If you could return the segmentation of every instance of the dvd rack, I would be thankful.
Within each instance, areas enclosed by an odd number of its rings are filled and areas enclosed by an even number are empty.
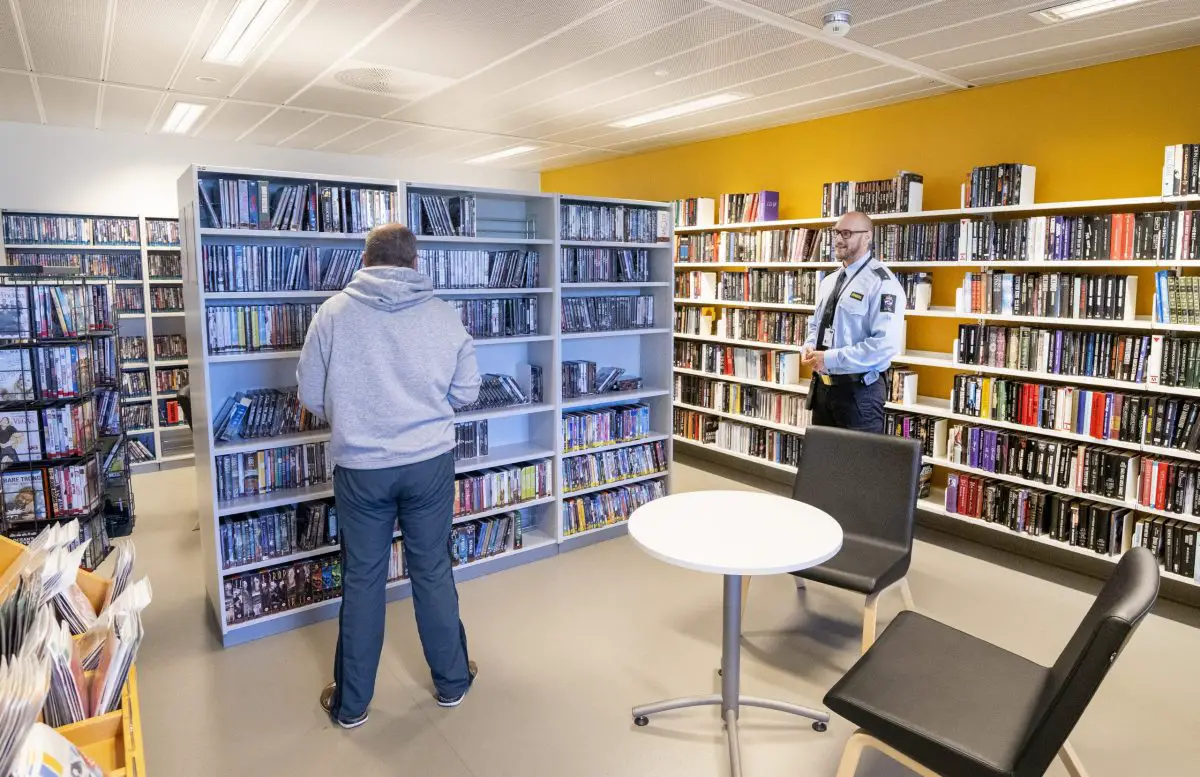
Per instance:
[[[11,227],[3,230],[5,264],[74,267],[87,274],[110,279],[116,284],[118,297],[130,297],[120,315],[125,340],[140,339],[142,348],[120,350],[121,370],[136,373],[153,387],[156,374],[162,369],[187,367],[182,308],[154,304],[168,300],[177,301],[183,287],[178,219],[152,216],[122,216],[0,210],[0,222]],[[134,472],[188,464],[192,459],[191,434],[173,404],[175,392],[151,390],[147,396],[126,398],[126,404],[145,404],[150,408],[148,425],[127,430]],[[153,348],[154,341],[164,338],[174,339],[184,349],[162,350]]]
[[[1096,411],[1089,408],[1086,425],[1076,432],[1019,424],[1005,416],[960,414],[951,402],[956,375],[974,375],[973,392],[991,377],[984,394],[1012,389],[1012,381],[1047,386],[1041,393],[1051,405],[1068,393],[1095,398],[1113,412],[1113,398],[1125,393],[1153,403],[1200,398],[1200,388],[1176,339],[1197,335],[1200,325],[1159,323],[1154,314],[1163,285],[1155,271],[1184,277],[1200,266],[1200,196],[1158,196],[892,213],[875,216],[875,245],[892,271],[919,270],[933,280],[931,305],[906,311],[906,344],[892,366],[910,374],[911,397],[899,389],[887,406],[890,416],[905,416],[895,433],[935,428],[938,420],[1022,433],[1048,444],[1068,442],[1130,450],[1158,473],[1200,461],[1199,451],[1088,433]],[[676,396],[676,441],[736,466],[756,465],[791,475],[803,443],[804,424],[754,418],[751,413],[716,409],[729,390],[774,392],[776,406],[786,406],[782,393],[807,394],[807,370],[780,386],[775,371],[801,350],[812,305],[720,298],[740,284],[722,283],[722,275],[749,272],[831,272],[838,267],[827,253],[761,250],[773,241],[753,237],[783,230],[818,232],[836,223],[834,217],[676,228],[676,270],[682,295],[676,297],[675,338],[689,347],[677,351],[676,376],[706,381],[713,404],[699,407]],[[995,534],[974,528],[1011,529],[956,510],[964,495],[960,487],[947,507],[945,487],[951,474],[976,487],[978,479],[1055,492],[1086,502],[1096,497],[1083,487],[1049,486],[1040,480],[975,467],[928,452],[924,463],[933,476],[928,495],[918,502],[924,518],[991,540]],[[1015,315],[1011,293],[1045,295],[1077,274],[1086,281],[1070,285],[1074,305],[1103,311],[1091,317]],[[1125,546],[1150,536],[1149,520],[1200,527],[1200,518],[1133,495],[1116,501],[1132,513],[1124,534]],[[1069,564],[1072,556],[1101,557],[1088,548],[1059,541],[1054,535],[1013,531],[1014,545]],[[1018,360],[958,355],[984,348],[959,334],[998,336],[1005,327]],[[1164,578],[1188,588],[1179,590],[1189,599],[1200,581],[1176,572],[1165,562]],[[990,270],[982,308],[972,279]],[[820,249],[829,241],[811,235],[797,243]],[[1117,317],[1119,291],[1135,308]],[[1026,368],[1026,364],[1050,364],[1054,372]],[[1026,308],[1054,305],[1038,296]],[[755,250],[748,257],[735,250],[744,244]],[[1039,345],[1044,346],[1038,359],[1027,358]],[[1123,278],[1087,283],[1086,278]],[[691,383],[689,398],[700,396]],[[747,359],[750,348],[762,355]]]
[[[310,228],[331,223],[318,204],[300,204],[297,192],[358,191],[359,203],[397,205],[387,216],[416,226],[420,269],[434,279],[435,295],[455,307],[475,336],[476,358],[488,384],[479,401],[457,413],[455,469],[468,508],[455,514],[454,552],[456,578],[467,579],[555,555],[560,550],[617,535],[606,526],[567,538],[562,525],[563,418],[593,418],[587,446],[569,455],[661,441],[669,454],[670,224],[653,239],[564,241],[560,235],[560,197],[550,194],[250,170],[191,167],[179,181],[185,309],[206,591],[224,645],[233,645],[331,617],[337,613],[336,508],[320,509],[317,522],[310,520],[314,506],[329,505],[334,491],[322,472],[307,483],[283,483],[269,491],[255,483],[255,495],[228,499],[230,465],[261,471],[259,460],[320,461],[330,430],[314,422],[276,429],[267,424],[230,421],[239,393],[250,405],[268,389],[291,390],[304,327],[269,333],[276,348],[215,338],[209,328],[240,306],[285,306],[296,322],[313,306],[338,293],[360,265],[366,225],[353,202],[343,223],[363,231],[341,232]],[[573,296],[653,295],[656,327],[564,335],[561,312],[564,291]],[[624,390],[563,401],[559,379],[566,350],[622,372]],[[499,474],[518,484],[516,499],[494,504],[473,500],[468,485]],[[590,266],[580,281],[561,282],[563,246],[586,252]],[[388,598],[409,596],[398,530]],[[624,225],[645,230],[650,216],[667,210],[661,203],[604,203],[635,208],[641,220]],[[665,492],[666,473],[652,473],[573,496],[657,482]],[[241,211],[240,192],[257,192],[252,218]],[[279,202],[292,203],[286,222],[272,223]],[[268,590],[268,603],[255,610],[253,589]],[[220,203],[221,192],[239,191],[238,205]],[[279,540],[279,526],[305,532]]]

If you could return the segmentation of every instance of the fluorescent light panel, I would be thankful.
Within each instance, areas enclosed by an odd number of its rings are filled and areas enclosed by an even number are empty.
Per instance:
[[[745,99],[746,95],[731,93],[722,93],[683,103],[631,117],[610,123],[610,127],[625,129],[665,120],[706,110],[735,102],[739,100]]]
[[[176,102],[162,127],[161,132],[168,133],[182,134],[187,133],[206,109],[206,105],[182,102]]]
[[[1144,2],[1146,0],[1077,0],[1077,1],[1052,7],[1034,12],[1030,15],[1045,23],[1054,23],[1073,20]]]
[[[482,156],[467,161],[471,164],[481,164],[511,157],[537,150],[537,146],[527,145],[520,145]]]
[[[258,46],[292,0],[240,0],[202,59],[207,62],[234,65],[241,65],[247,60],[254,49]]]

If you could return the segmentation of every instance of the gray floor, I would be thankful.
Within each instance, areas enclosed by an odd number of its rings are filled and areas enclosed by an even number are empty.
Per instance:
[[[152,578],[155,600],[145,618],[147,637],[138,660],[148,769],[151,777],[238,775],[402,775],[412,777],[699,777],[729,773],[717,713],[695,710],[657,716],[646,730],[632,726],[630,705],[665,697],[718,690],[720,579],[655,562],[623,538],[460,585],[463,614],[481,677],[461,708],[443,711],[433,703],[408,600],[389,605],[387,640],[370,721],[352,733],[330,727],[316,700],[328,677],[336,629],[333,621],[224,651],[212,635],[202,587],[191,468],[137,477],[139,565]],[[1200,773],[1200,632],[1195,611],[1163,603],[1137,633],[1072,738],[1092,777],[1179,777]],[[917,545],[910,581],[919,607],[942,620],[1044,663],[1050,663],[1086,609],[1098,582],[933,534]],[[785,576],[756,579],[745,626],[743,692],[819,704],[822,694],[856,658],[861,600],[815,585],[803,594]],[[750,710],[743,715],[743,760],[748,777],[832,776],[850,725],[836,717],[825,735],[776,712]],[[771,487],[739,475],[735,481],[681,463],[676,468],[675,489]],[[873,758],[863,762],[858,777],[898,777],[907,771]],[[898,594],[881,602],[881,618],[890,619],[899,608]],[[1066,775],[1056,762],[1049,775]]]

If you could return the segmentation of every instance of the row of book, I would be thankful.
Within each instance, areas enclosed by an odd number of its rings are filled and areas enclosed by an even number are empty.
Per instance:
[[[620,282],[625,283],[648,282],[651,278],[649,249],[627,249],[564,247],[561,251],[559,278],[562,283],[577,283]]]
[[[894,178],[868,181],[845,181],[822,184],[822,217],[827,218],[841,215],[850,211],[857,211],[870,214],[881,214],[901,212],[917,212],[922,210],[923,190],[923,176],[909,171],[899,171]]]
[[[146,218],[147,232],[147,244],[152,247],[176,247],[180,245],[179,222],[175,219],[160,219]]]
[[[123,371],[121,377],[121,390],[126,398],[134,398],[150,396],[151,392],[149,374],[148,370],[138,370],[134,371]]]
[[[672,232],[670,213],[652,208],[622,205],[604,205],[572,203],[564,201],[560,204],[561,228],[561,239],[566,240],[585,240],[611,242],[654,243],[667,240]]]
[[[331,482],[333,475],[333,462],[328,449],[328,441],[264,449],[252,452],[218,455],[215,460],[218,500],[223,502],[282,490],[301,488]]]
[[[213,424],[213,438],[217,443],[275,437],[281,435],[320,430],[328,428],[328,424],[300,404],[297,387],[253,389],[245,392],[238,392],[224,401],[216,415]]]
[[[700,308],[688,306],[676,308],[674,332],[680,334],[730,339],[752,343],[784,345],[802,345],[807,337],[811,316],[805,313],[784,311],[765,311],[749,309],[722,309],[718,318]]]
[[[537,251],[515,250],[493,251],[445,249],[418,249],[415,270],[431,278],[434,288],[444,289],[463,288],[536,288],[539,284],[539,255]]]
[[[1174,196],[1200,194],[1200,144],[1176,144],[1165,146],[1162,185],[1162,196]]]
[[[1200,388],[1200,337],[1182,337],[1172,334],[1164,336],[1154,336],[1152,340],[1150,360],[1147,372],[1147,381],[1152,385],[1159,385],[1171,387],[1181,387]]]
[[[409,193],[408,198],[409,226],[415,234],[446,237],[470,237],[476,235],[476,200],[474,194],[452,195],[440,195]]]
[[[4,237],[6,243],[32,244],[37,243],[100,246],[140,246],[140,236],[137,218],[49,215],[22,215],[5,213],[3,217]]]
[[[824,271],[781,271],[757,269],[751,269],[744,272],[721,272],[695,271],[675,273],[675,297],[700,300],[743,301],[762,302],[776,304],[795,304],[812,305],[816,303],[816,296],[820,283],[825,276]]]
[[[184,367],[173,367],[171,368],[158,368],[155,372],[155,379],[158,393],[162,393],[177,392],[183,387],[188,384],[188,368]]]
[[[799,263],[825,261],[830,255],[831,242],[827,231],[807,228],[786,228],[749,231],[724,231],[679,235],[676,239],[676,262],[683,263]]]
[[[501,408],[542,402],[542,369],[540,365],[528,364],[518,364],[517,375],[486,373],[481,376],[481,386],[477,400],[469,405],[457,408],[455,412],[462,413]]]
[[[148,435],[140,438],[131,438],[126,441],[126,446],[130,459],[131,463],[140,463],[153,461],[155,457],[153,446],[153,437]]]
[[[183,288],[176,286],[151,286],[149,293],[149,298],[152,311],[161,312],[181,312],[184,308]]]
[[[510,296],[497,298],[456,298],[447,301],[457,311],[468,334],[475,338],[519,337],[538,334],[538,298],[534,296],[521,297]]]
[[[1131,547],[1144,547],[1152,551],[1163,570],[1200,582],[1200,567],[1197,563],[1196,554],[1200,528],[1195,523],[1162,517],[1142,519],[1135,521],[1131,539]]]
[[[259,351],[296,350],[302,346],[311,320],[320,305],[315,303],[272,303],[244,305],[210,306],[205,311],[207,319],[207,346],[210,355]]]
[[[1161,271],[1155,274],[1156,290],[1154,305],[1154,320],[1161,323],[1174,324],[1200,324],[1200,277],[1194,276],[1185,277],[1173,274],[1168,271]]]
[[[103,488],[98,457],[94,455],[81,462],[50,465],[17,470],[10,469],[0,473],[0,493],[3,503],[3,520],[6,528],[17,524],[81,516],[91,513],[98,505]]]
[[[611,391],[634,390],[626,380],[621,380],[625,369],[617,367],[599,367],[596,362],[585,360],[566,360],[561,363],[562,391],[564,399],[606,393]]]
[[[1125,528],[1132,511],[1128,508],[1096,503],[1067,496],[972,475],[953,473],[948,476],[945,494],[945,508],[948,512],[1004,526],[1017,533],[1046,538],[1091,551],[1101,556],[1118,556],[1125,550]]]
[[[718,215],[722,223],[746,223],[779,220],[780,200],[779,192],[762,190],[757,192],[724,194],[720,195]]]
[[[1141,383],[1146,382],[1153,341],[1151,335],[1132,335],[1106,331],[1087,331],[997,326],[971,324],[960,325],[954,347],[955,361],[959,364],[1034,371],[1060,375],[1100,378]]]
[[[278,181],[220,178],[204,178],[198,182],[202,206],[202,227],[229,229],[247,229],[341,233],[362,233],[381,225],[393,223],[399,214],[398,196],[395,191],[375,188],[324,185],[316,183],[285,183]]]
[[[455,476],[454,487],[453,515],[460,517],[501,507],[506,507],[551,495],[553,487],[552,478],[552,463],[549,459],[534,462],[487,469]]]
[[[118,311],[124,313],[139,313],[145,311],[144,297],[141,289],[136,287],[123,286],[116,289],[115,304]]]
[[[58,268],[68,268],[76,270],[85,275],[120,280],[140,280],[142,276],[142,266],[141,255],[137,253],[39,253],[27,251],[9,251],[7,255],[8,264],[16,266]]]
[[[570,333],[626,330],[631,329],[650,328],[654,326],[654,298],[650,295],[624,296],[563,297],[561,301],[562,333]]]
[[[666,473],[668,465],[665,442],[657,441],[603,451],[583,454],[564,459],[562,465],[564,493],[615,483],[657,473]]]
[[[94,350],[89,343],[63,345],[0,349],[0,403],[20,403],[29,401],[85,398],[90,396],[95,387],[92,356]]]
[[[225,569],[336,545],[338,538],[337,509],[332,500],[302,503],[227,517],[221,520],[220,527],[221,562]]]
[[[926,272],[894,271],[893,275],[902,288],[904,293],[903,297],[906,310],[914,310],[918,308],[918,299],[924,292],[924,303],[920,310],[927,310],[932,299],[933,289],[932,273]]]
[[[148,276],[151,281],[182,280],[182,257],[177,253],[159,253],[151,251],[147,256],[147,264]]]
[[[455,440],[454,459],[458,461],[487,456],[489,449],[488,420],[472,421],[454,424]]]
[[[153,339],[154,350],[156,359],[177,359],[186,358],[188,354],[186,336],[181,334],[174,334],[170,335],[156,335]],[[144,339],[143,341],[143,353],[144,351]]]
[[[0,411],[0,467],[51,459],[83,456],[96,445],[98,427],[94,401],[88,401],[72,405],[34,410],[14,410]]]
[[[957,291],[957,311],[972,313],[1120,321],[1134,321],[1137,296],[1137,276],[1084,274],[1080,273],[1018,273],[988,270],[981,272],[966,272],[961,286]]]
[[[263,292],[323,289],[319,282],[322,277],[318,248],[313,246],[252,245],[215,244],[207,243],[202,246],[201,259],[204,271],[204,289],[208,292]]]
[[[709,373],[784,385],[798,385],[800,380],[801,353],[788,352],[677,340],[674,345],[674,366]]]
[[[22,286],[0,286],[0,340],[25,340],[37,338],[75,338],[94,333],[110,332],[114,326],[112,303],[108,287],[100,285],[84,285],[81,281],[56,285]]]
[[[147,429],[152,428],[152,409],[149,404],[143,403],[121,405],[120,411],[122,424],[126,430]]]
[[[1030,165],[1015,163],[1003,163],[997,165],[974,167],[964,187],[964,207],[992,207],[1033,204],[1035,191],[1036,168]]]
[[[796,433],[783,431],[742,423],[692,410],[676,409],[674,416],[674,433],[678,436],[733,453],[791,467],[797,467],[803,448],[803,435]]]
[[[674,400],[690,405],[742,416],[750,420],[758,420],[800,428],[807,426],[811,421],[811,412],[806,406],[806,397],[796,393],[779,391],[689,375],[676,374],[674,378]]]
[[[563,453],[583,451],[593,448],[634,441],[652,434],[650,406],[643,403],[613,406],[564,413],[562,419]]]
[[[666,495],[666,484],[661,478],[649,481],[622,486],[585,495],[564,499],[561,508],[561,525],[564,536],[570,536],[626,521],[637,508],[653,500]]]

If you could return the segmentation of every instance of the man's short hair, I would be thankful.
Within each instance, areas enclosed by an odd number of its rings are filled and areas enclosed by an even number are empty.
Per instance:
[[[378,266],[394,266],[411,268],[415,267],[417,255],[417,241],[412,231],[402,224],[388,224],[372,229],[366,237],[363,267]]]

